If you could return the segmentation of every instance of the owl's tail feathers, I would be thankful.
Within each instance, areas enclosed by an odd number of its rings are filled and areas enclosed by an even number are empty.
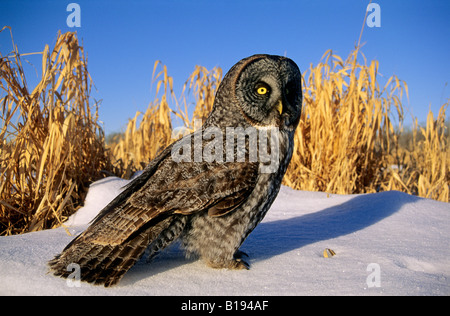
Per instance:
[[[155,225],[138,231],[120,245],[97,244],[93,242],[85,241],[81,238],[76,239],[66,247],[62,253],[56,256],[53,260],[49,261],[50,272],[57,276],[74,279],[108,287],[117,284],[128,270],[141,258],[149,244],[154,244],[164,233],[172,221],[170,217]]]
[[[118,245],[101,245],[90,242],[76,242],[71,245],[59,255],[49,262],[50,270],[56,275],[65,278],[70,277],[98,285],[102,284],[107,287],[118,283],[125,273],[131,268],[144,252],[148,242],[148,238],[142,233],[133,239],[122,244]]]

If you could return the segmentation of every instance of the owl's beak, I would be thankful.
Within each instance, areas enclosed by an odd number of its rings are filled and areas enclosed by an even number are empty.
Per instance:
[[[283,111],[283,105],[281,100],[279,100],[276,105],[276,108],[277,110],[280,114],[281,115]]]

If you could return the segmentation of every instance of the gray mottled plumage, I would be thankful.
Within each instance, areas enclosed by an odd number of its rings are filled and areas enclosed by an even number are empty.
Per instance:
[[[195,136],[190,135],[171,145],[150,163],[141,175],[130,183],[121,194],[105,207],[86,230],[76,238],[57,256],[49,262],[50,269],[56,275],[68,277],[72,270],[67,271],[67,266],[73,262],[81,267],[81,280],[106,286],[115,285],[144,253],[146,249],[150,258],[179,238],[187,254],[199,256],[211,267],[218,268],[240,269],[250,267],[241,257],[239,248],[248,235],[264,217],[278,193],[282,179],[292,156],[294,133],[300,118],[302,97],[301,92],[301,74],[296,64],[288,58],[269,55],[255,55],[237,62],[225,76],[217,92],[212,112],[196,136],[214,126],[225,134],[227,127],[254,127],[258,130],[268,130],[268,134],[277,139],[275,143],[269,142],[269,150],[278,150],[277,168],[271,172],[261,172],[268,162],[261,159],[251,160],[249,154],[252,145],[247,138],[244,150],[247,154],[245,161],[237,159],[237,143],[233,148],[234,159],[209,161],[192,159],[180,162],[173,159],[174,146],[191,142],[193,157],[195,149]],[[202,141],[203,150],[208,144],[208,139]],[[223,155],[227,148],[223,137]]]

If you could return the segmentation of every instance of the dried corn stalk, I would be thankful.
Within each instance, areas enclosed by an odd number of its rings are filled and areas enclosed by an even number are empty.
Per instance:
[[[58,226],[82,204],[88,183],[101,177],[101,170],[106,168],[108,161],[104,145],[104,134],[98,123],[97,103],[92,113],[90,95],[92,82],[87,70],[86,59],[75,34],[69,32],[58,36],[55,46],[51,51],[47,45],[42,53],[42,78],[30,94],[22,67],[21,57],[17,47],[7,56],[1,56],[0,71],[0,87],[3,92],[0,101],[1,110],[0,119],[1,124],[0,137],[0,235],[7,235],[38,230]]]

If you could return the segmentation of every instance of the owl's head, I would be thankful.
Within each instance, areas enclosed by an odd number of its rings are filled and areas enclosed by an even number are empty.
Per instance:
[[[279,56],[269,55],[255,55],[242,60],[232,67],[226,75],[218,92],[218,96],[223,93],[227,98],[218,98],[217,102],[229,101],[228,98],[232,98],[233,104],[239,108],[241,116],[244,119],[252,126],[273,127],[292,130],[296,128],[300,118],[302,101],[301,80],[301,74],[299,69],[295,62],[288,58]],[[222,91],[226,89],[230,91]]]

